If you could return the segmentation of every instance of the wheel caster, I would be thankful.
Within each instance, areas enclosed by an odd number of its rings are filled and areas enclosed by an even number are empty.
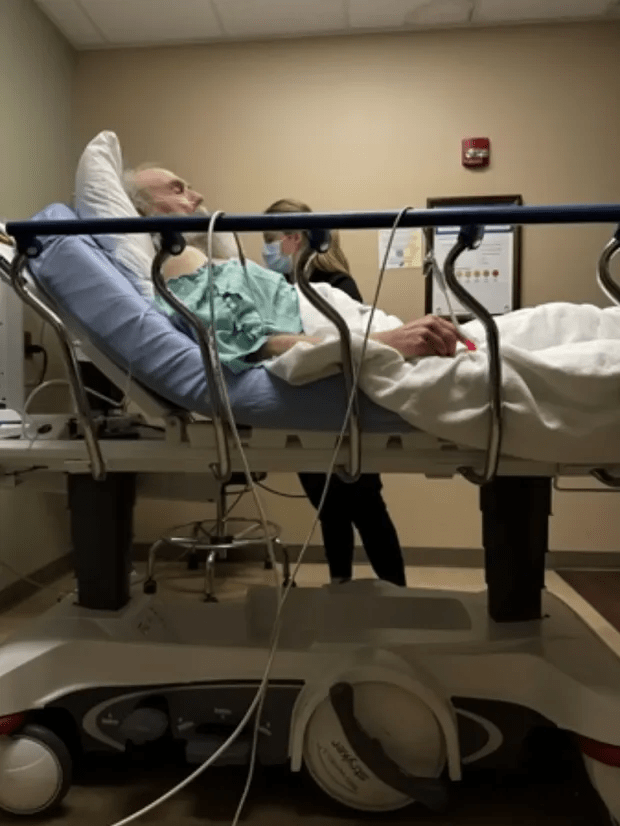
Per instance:
[[[14,815],[29,816],[48,812],[60,804],[70,788],[72,772],[72,763],[69,751],[61,739],[51,731],[43,726],[35,724],[28,724],[16,734],[0,739],[0,811]]]
[[[271,560],[267,559],[264,562],[264,570],[273,570],[273,564]]]
[[[218,603],[218,598],[215,596],[210,594],[205,596],[204,601],[208,603]]]
[[[292,583],[290,579],[283,582],[283,588],[287,588],[288,587],[292,588],[296,588],[297,584],[295,580],[292,581]]]
[[[149,594],[149,595],[157,593],[157,584],[155,580],[148,580],[144,583],[143,590],[144,594]]]

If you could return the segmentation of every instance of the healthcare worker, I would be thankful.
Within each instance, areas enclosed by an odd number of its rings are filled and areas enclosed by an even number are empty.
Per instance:
[[[332,474],[320,518],[325,552],[332,582],[345,582],[353,579],[354,527],[358,531],[371,566],[379,578],[401,586],[406,586],[405,568],[399,540],[382,495],[382,483],[379,474],[362,474],[358,481],[348,484]],[[349,264],[340,244],[339,232],[333,231],[329,250],[316,256],[310,282],[325,282],[349,295],[354,300],[362,302],[362,296],[350,272]],[[263,255],[265,266],[291,279],[295,260],[308,248],[307,234],[299,232],[265,233]],[[327,479],[326,474],[312,473],[300,473],[299,478],[303,489],[313,506],[318,509]],[[290,199],[275,201],[265,213],[312,212],[306,204]]]

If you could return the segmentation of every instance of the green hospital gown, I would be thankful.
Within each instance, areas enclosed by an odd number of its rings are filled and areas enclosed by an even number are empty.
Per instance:
[[[247,280],[239,260],[234,259],[213,265],[214,283],[214,305],[216,338],[221,362],[235,374],[256,366],[246,359],[260,348],[270,336],[280,333],[299,334],[303,332],[300,315],[299,302],[296,290],[282,275],[266,269],[251,261],[247,261]],[[167,287],[188,309],[204,323],[210,323],[210,309],[209,270],[206,264],[193,273],[168,280]],[[158,296],[155,300],[168,316],[173,315],[175,311]]]

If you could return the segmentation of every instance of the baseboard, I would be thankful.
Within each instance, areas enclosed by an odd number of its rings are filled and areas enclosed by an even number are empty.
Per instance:
[[[483,549],[467,548],[419,548],[410,547],[402,549],[406,565],[421,567],[441,567],[480,568],[484,566],[484,553]],[[551,551],[546,558],[547,570],[570,569],[620,569],[620,552],[560,551]],[[252,549],[244,549],[228,552],[227,560],[236,563],[256,561],[262,561],[267,551],[257,547]],[[310,563],[323,563],[325,559],[322,546],[310,545],[304,556],[304,561]],[[171,561],[179,558],[179,549],[163,547],[158,555],[158,559]],[[149,546],[140,544],[135,547],[134,557],[138,562],[147,560]],[[288,549],[291,561],[297,559],[302,547],[298,545],[290,545]],[[363,549],[356,548],[354,560],[357,564],[367,562]]]
[[[35,583],[42,587],[52,585],[72,571],[71,556],[67,554],[28,575],[30,582],[23,580],[18,580],[4,588],[0,590],[0,613],[7,611],[37,593],[39,589]]]
[[[616,570],[620,569],[620,552],[614,551],[603,552],[589,551],[557,551],[548,553],[546,566],[548,570],[602,570],[609,569]]]
[[[484,564],[484,553],[481,549],[429,548],[408,548],[402,549],[406,565],[420,567],[482,568]],[[41,586],[51,585],[72,571],[71,557],[67,554],[29,575],[30,582],[18,580],[0,591],[0,613],[4,612],[27,599],[37,592],[36,582]],[[546,564],[547,570],[600,570],[609,569],[620,570],[620,552],[556,551],[547,554]],[[252,550],[246,549],[228,553],[228,561],[234,563],[261,561],[265,560],[265,551],[258,548]],[[322,546],[314,545],[308,547],[304,560],[309,563],[321,563],[325,561]],[[158,560],[173,561],[179,558],[179,549],[163,547],[158,555]],[[135,561],[147,561],[149,545],[136,544],[133,556]],[[296,560],[302,547],[293,545],[288,548],[291,561]],[[367,562],[362,548],[356,548],[355,563]]]

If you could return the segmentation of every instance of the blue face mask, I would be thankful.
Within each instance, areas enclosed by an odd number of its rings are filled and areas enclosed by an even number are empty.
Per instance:
[[[265,266],[269,269],[284,275],[288,275],[292,273],[293,269],[293,262],[291,256],[283,255],[281,249],[281,241],[277,241],[264,245],[262,254]]]

